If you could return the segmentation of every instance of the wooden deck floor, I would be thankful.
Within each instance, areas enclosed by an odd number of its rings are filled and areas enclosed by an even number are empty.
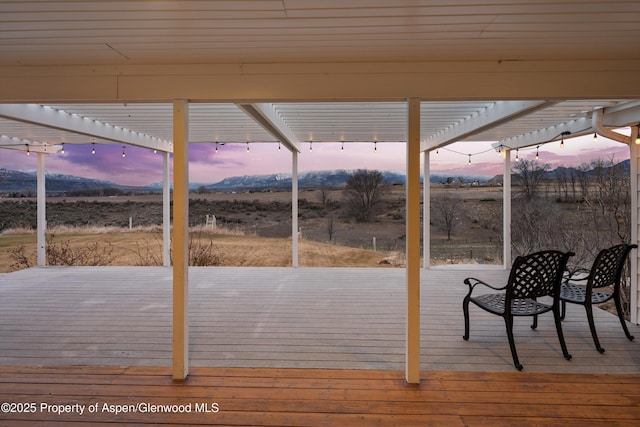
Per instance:
[[[160,367],[12,367],[2,366],[0,370],[0,402],[35,403],[35,406],[14,406],[0,412],[0,424],[13,426],[32,425],[214,425],[237,426],[485,426],[637,426],[640,415],[640,375],[581,375],[571,374],[450,372],[432,371],[423,373],[420,387],[407,385],[399,371],[253,368],[194,368],[186,382],[172,383],[170,368]]]
[[[327,269],[191,268],[190,275],[191,372],[185,383],[171,381],[171,270],[164,268],[37,268],[0,276],[0,402],[9,403],[0,409],[0,425],[91,425],[360,426],[633,426],[640,420],[640,346],[626,340],[614,316],[597,311],[597,323],[606,354],[599,354],[593,347],[581,307],[570,307],[564,330],[574,360],[566,361],[561,356],[552,320],[542,317],[537,331],[532,331],[526,321],[516,324],[516,341],[525,372],[514,371],[501,319],[478,310],[472,311],[471,341],[462,340],[461,300],[465,290],[461,280],[469,274],[500,283],[507,273],[502,270],[431,269],[422,274],[422,380],[419,387],[404,382],[404,270],[394,269]],[[639,327],[630,324],[631,331],[640,337]],[[114,412],[126,408],[137,412]]]
[[[405,271],[401,269],[243,268],[190,268],[190,362],[194,367],[230,367],[404,370]],[[24,365],[171,366],[171,269],[159,267],[50,267],[25,270],[0,276],[0,366]],[[466,288],[461,281],[470,274],[500,284],[508,273],[503,270],[430,269],[423,272],[421,282],[422,322],[421,345],[423,370],[444,371],[513,371],[513,367],[502,319],[471,307],[471,339],[464,342],[461,303]],[[614,316],[600,310],[596,313],[598,330],[606,353],[600,355],[593,346],[582,307],[569,306],[567,319],[563,324],[566,340],[574,359],[567,361],[562,357],[551,316],[541,316],[538,330],[531,330],[527,319],[517,319],[515,333],[520,358],[527,372],[570,373],[640,373],[640,327],[630,324],[630,330],[639,338],[632,343],[627,340]]]

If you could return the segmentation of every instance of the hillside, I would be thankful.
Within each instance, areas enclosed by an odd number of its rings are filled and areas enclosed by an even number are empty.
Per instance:
[[[47,173],[45,178],[46,186],[46,192],[49,194],[81,194],[84,192],[94,192],[98,191],[107,192],[111,192],[115,194],[130,191],[150,191],[149,187],[123,186],[107,181],[62,174],[51,173]],[[17,193],[24,195],[31,193],[35,193],[37,186],[37,176],[35,171],[19,171],[0,168],[0,193],[8,194]]]
[[[76,195],[76,196],[97,194],[106,195],[120,194],[128,192],[135,193],[162,192],[162,183],[155,183],[148,186],[126,186],[107,181],[68,175],[48,173],[46,177],[46,190],[48,194]],[[190,190],[220,191],[243,191],[273,189],[290,189],[292,184],[291,173],[276,173],[278,174],[233,176],[214,183],[190,183]],[[33,196],[36,190],[37,180],[35,171],[20,171],[4,169],[0,169],[0,193],[7,195],[24,196]],[[340,188],[344,187],[349,176],[354,170],[337,169],[333,170],[305,171],[298,174],[298,186],[302,189],[315,189],[325,186],[331,188]],[[393,183],[404,183],[406,179],[404,172],[388,171],[381,171],[386,181]],[[443,174],[432,174],[430,178],[431,182],[445,182],[451,178]],[[489,177],[475,176],[464,176],[465,181],[486,181]]]
[[[48,194],[81,195],[94,195],[98,193],[105,195],[110,195],[126,193],[138,193],[161,192],[162,183],[155,183],[148,186],[126,186],[107,181],[68,175],[48,173],[46,177],[46,190]],[[262,175],[247,175],[228,177],[214,183],[191,183],[189,189],[203,191],[259,191],[269,189],[282,189],[287,190],[291,188],[292,180],[290,172]],[[330,170],[303,171],[298,174],[298,186],[302,189],[315,189],[325,186],[331,188],[340,188],[344,187],[349,176],[354,170],[337,169]],[[22,195],[33,195],[36,190],[37,181],[35,171],[19,171],[0,168],[0,193],[7,195],[14,193]],[[462,179],[465,182],[484,182],[493,183],[502,181],[502,174],[492,177],[473,175],[455,176],[439,173],[430,174],[430,183],[446,183]],[[393,183],[403,183],[407,180],[404,172],[390,171],[381,171],[386,181]],[[553,179],[560,175],[570,175],[577,168],[561,166],[546,173],[544,178]],[[626,160],[615,165],[629,171],[630,161]],[[594,174],[598,171],[594,169],[587,174]]]

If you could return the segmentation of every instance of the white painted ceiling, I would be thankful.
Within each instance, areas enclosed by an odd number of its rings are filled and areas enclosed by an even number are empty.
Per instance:
[[[0,64],[26,65],[65,64],[221,63],[326,61],[413,60],[448,60],[462,58],[470,60],[600,59],[639,56],[640,1],[635,0],[620,1],[608,0],[435,0],[196,0],[164,1],[127,0],[123,1],[37,1],[0,1],[1,22]]]
[[[578,60],[619,58],[640,59],[640,1],[576,0],[494,0],[490,2],[477,0],[360,0],[312,0],[54,1],[0,1],[0,65],[118,65],[275,62],[404,61],[497,60]],[[452,142],[446,135],[457,135],[456,140],[479,141],[502,141],[551,127],[559,129],[580,117],[589,119],[594,108],[615,106],[635,100],[562,100],[463,134],[456,131],[490,113],[496,102],[423,102],[421,107],[422,135],[425,149]],[[333,103],[281,103],[269,105],[299,142],[406,141],[406,105],[402,103]],[[190,106],[190,140],[194,142],[276,142],[275,138],[234,104],[194,104]],[[172,106],[168,104],[128,104],[53,104],[55,109],[164,140],[172,140]],[[113,141],[85,134],[4,118],[0,118],[1,145],[80,143],[108,143]]]

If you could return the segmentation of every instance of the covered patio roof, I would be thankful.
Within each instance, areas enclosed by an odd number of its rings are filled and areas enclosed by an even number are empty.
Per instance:
[[[113,1],[1,2],[0,59],[0,145],[46,153],[62,148],[62,143],[106,143],[131,144],[174,153],[173,243],[175,250],[173,273],[173,378],[182,379],[188,375],[188,142],[279,141],[292,150],[292,170],[297,172],[297,154],[303,141],[323,142],[388,141],[406,142],[407,158],[406,381],[420,382],[420,153],[427,151],[457,141],[495,141],[496,147],[517,148],[594,131],[628,144],[637,135],[640,63],[640,3],[633,1],[571,0],[535,0],[524,3],[509,0],[403,1],[308,0],[115,2]],[[632,178],[632,223],[637,224],[638,173],[636,145],[630,143]],[[637,322],[637,259],[632,261],[632,322]],[[631,136],[611,133],[608,126],[617,128],[631,125]],[[39,177],[44,178],[44,156],[39,154]],[[39,201],[44,201],[44,184],[38,186]],[[637,242],[637,226],[632,229],[632,243]],[[39,224],[44,222],[44,208],[38,212]],[[165,154],[165,183],[169,176]]]
[[[189,141],[197,143],[282,143],[299,152],[303,143],[407,142],[407,110],[405,102],[297,102],[293,103],[191,103],[189,111]],[[513,149],[542,144],[559,139],[565,133],[564,139],[595,133],[605,134],[594,125],[594,110],[602,110],[602,125],[606,130],[640,123],[640,100],[595,100],[539,101],[442,102],[421,101],[421,150],[432,150],[460,141],[478,142],[492,141],[497,149]],[[173,152],[173,107],[171,103],[124,103],[94,104],[0,104],[0,147],[36,152],[40,151],[52,153],[62,148],[62,144],[128,144],[168,152]]]
[[[21,149],[56,151],[55,145],[81,143],[123,143],[171,152],[173,136],[172,99],[187,97],[190,101],[189,142],[282,142],[297,151],[301,142],[407,142],[405,98],[421,97],[421,149],[430,150],[458,141],[491,141],[513,148],[543,143],[567,131],[572,136],[595,132],[590,121],[594,109],[620,107],[627,113],[604,117],[603,126],[621,127],[640,123],[637,92],[597,89],[602,83],[612,89],[625,80],[603,82],[596,72],[604,65],[610,71],[638,72],[633,62],[640,60],[640,6],[637,2],[589,0],[516,2],[510,1],[375,1],[371,2],[289,0],[144,2],[64,1],[0,3],[3,24],[0,39],[0,84],[3,102],[35,102],[47,107],[0,105],[0,146]],[[535,97],[507,95],[488,78],[518,74],[532,84],[540,72],[562,74],[568,85],[548,77],[545,91],[536,83]],[[320,85],[285,76],[315,74],[332,77],[337,72],[348,78],[337,85],[325,77]],[[186,72],[194,76],[195,93],[176,86],[172,76]],[[573,69],[592,72],[586,84],[574,75]],[[362,84],[368,89],[359,95],[343,88]],[[229,94],[228,76],[244,90]],[[547,64],[534,71],[520,69],[519,64]],[[440,84],[443,77],[456,83],[456,89]],[[424,79],[423,94],[415,85],[415,77]],[[566,97],[573,84],[580,88],[575,97]],[[399,87],[387,77],[400,72]],[[221,77],[212,88],[208,76]],[[159,78],[168,86],[158,91]],[[281,84],[294,90],[280,91]],[[369,81],[366,75],[383,78]],[[613,91],[624,96],[611,98]]]

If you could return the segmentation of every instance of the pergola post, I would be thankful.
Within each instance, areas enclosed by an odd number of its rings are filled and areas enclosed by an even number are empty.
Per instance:
[[[638,193],[639,189],[638,181],[640,178],[639,161],[638,163],[639,148],[635,141],[640,130],[637,126],[631,126],[631,139],[629,144],[630,152],[630,188],[631,230],[630,243],[639,244],[638,227]],[[639,324],[640,320],[638,277],[640,258],[639,250],[631,251],[630,260],[630,322],[633,324]]]
[[[171,233],[170,198],[170,179],[169,156],[169,152],[163,152],[163,231],[163,266],[167,267],[171,265],[170,247],[171,237],[170,233]]]
[[[512,220],[511,201],[512,196],[511,193],[511,151],[508,149],[504,149],[503,192],[503,263],[505,269],[510,269],[512,262],[511,239],[511,224]]]
[[[173,276],[173,380],[183,380],[187,377],[189,370],[189,351],[188,300],[188,276],[189,258],[188,247],[189,233],[188,154],[188,102],[184,100],[174,100],[173,106],[174,178],[174,217],[173,235],[174,253]]]
[[[408,114],[407,133],[408,137],[406,155],[407,159],[406,210],[406,270],[407,288],[406,296],[407,300],[406,327],[406,349],[405,374],[407,383],[418,384],[420,381],[420,239],[421,235],[420,228],[420,99],[416,98],[407,99]]]
[[[430,267],[430,152],[426,149],[423,153],[423,212],[422,216],[423,230],[423,240],[422,244],[423,250],[423,266],[425,269]]]
[[[298,152],[292,149],[292,267],[298,267],[299,263],[298,236],[298,164]]]
[[[46,265],[46,213],[45,161],[45,154],[39,151],[37,154],[37,265],[42,267]]]

